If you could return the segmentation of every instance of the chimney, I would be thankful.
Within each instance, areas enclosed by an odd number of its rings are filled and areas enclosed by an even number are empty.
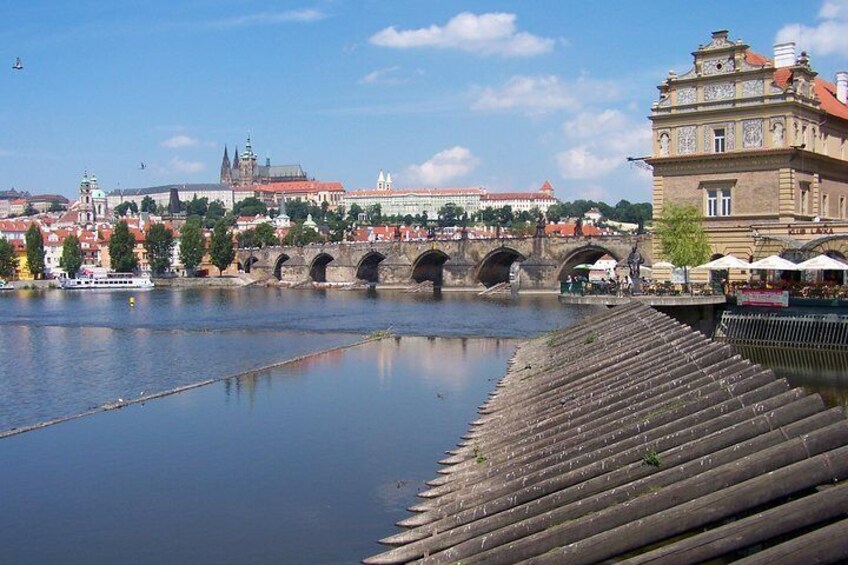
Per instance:
[[[790,42],[788,43],[774,44],[774,68],[781,68],[794,66],[796,62],[795,53],[795,42]]]
[[[836,96],[839,102],[843,104],[843,105],[848,104],[848,71],[841,71],[836,73]]]

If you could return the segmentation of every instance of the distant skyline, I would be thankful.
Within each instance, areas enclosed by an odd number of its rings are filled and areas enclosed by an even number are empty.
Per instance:
[[[832,82],[836,71],[848,69],[848,0],[809,2],[750,0],[746,2],[517,2],[351,1],[275,2],[208,0],[131,2],[80,0],[72,4],[35,0],[4,10],[0,38],[0,188],[75,196],[83,171],[96,174],[104,190],[182,183],[217,182],[224,146],[242,149],[249,132],[255,153],[277,165],[298,163],[317,180],[343,182],[347,190],[373,188],[380,169],[392,173],[395,187],[483,186],[492,191],[536,190],[549,179],[561,200],[650,201],[650,173],[627,164],[625,157],[650,154],[650,108],[669,69],[682,73],[691,67],[691,53],[719,28],[771,58],[774,42],[796,40],[822,78]],[[11,69],[18,56],[25,68]]]

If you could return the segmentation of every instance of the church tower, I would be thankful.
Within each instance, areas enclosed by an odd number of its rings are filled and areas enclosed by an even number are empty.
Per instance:
[[[228,150],[226,144],[221,166],[220,179],[219,183],[224,184],[230,184],[232,180],[231,173],[231,166],[228,154]]]
[[[78,216],[78,223],[82,225],[93,224],[95,219],[94,212],[94,206],[92,198],[92,184],[86,172],[83,177],[80,184],[79,191]]]
[[[250,136],[248,135],[245,149],[242,153],[239,160],[239,184],[242,186],[248,186],[253,184],[256,167],[257,156],[253,153]]]

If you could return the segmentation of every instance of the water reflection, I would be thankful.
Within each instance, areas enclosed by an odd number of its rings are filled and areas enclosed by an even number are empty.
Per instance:
[[[0,563],[180,563],[354,563],[380,549],[374,541],[386,535],[386,525],[402,519],[424,481],[432,477],[434,463],[464,431],[477,406],[494,385],[489,379],[501,376],[517,342],[510,340],[471,339],[463,346],[458,339],[404,337],[360,346],[176,395],[0,440],[0,501]],[[439,363],[420,363],[429,356],[440,360],[453,377],[443,377]],[[451,390],[440,399],[436,392]]]

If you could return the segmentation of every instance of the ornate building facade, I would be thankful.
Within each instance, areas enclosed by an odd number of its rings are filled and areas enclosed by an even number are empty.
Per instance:
[[[308,177],[299,164],[271,166],[270,157],[266,156],[264,165],[259,164],[257,155],[253,151],[250,136],[248,136],[244,150],[240,154],[237,145],[231,164],[226,145],[222,161],[219,183],[237,187],[250,186],[256,184],[264,184],[295,181],[307,181]]]
[[[848,253],[848,72],[837,73],[835,84],[818,77],[805,52],[796,55],[794,43],[775,45],[774,60],[753,52],[745,42],[728,40],[728,31],[713,32],[711,41],[695,50],[693,67],[681,76],[672,71],[659,87],[660,97],[652,108],[653,151],[647,162],[653,167],[653,211],[658,218],[668,202],[691,204],[702,210],[712,251],[716,255],[733,254],[743,258],[761,258],[773,253],[799,257],[819,252],[845,257]],[[662,257],[657,241],[654,257]]]
[[[78,216],[77,223],[81,225],[90,225],[107,220],[109,213],[109,208],[106,195],[99,187],[98,181],[95,175],[89,176],[85,173],[80,183],[79,192],[79,197],[77,209]]]

